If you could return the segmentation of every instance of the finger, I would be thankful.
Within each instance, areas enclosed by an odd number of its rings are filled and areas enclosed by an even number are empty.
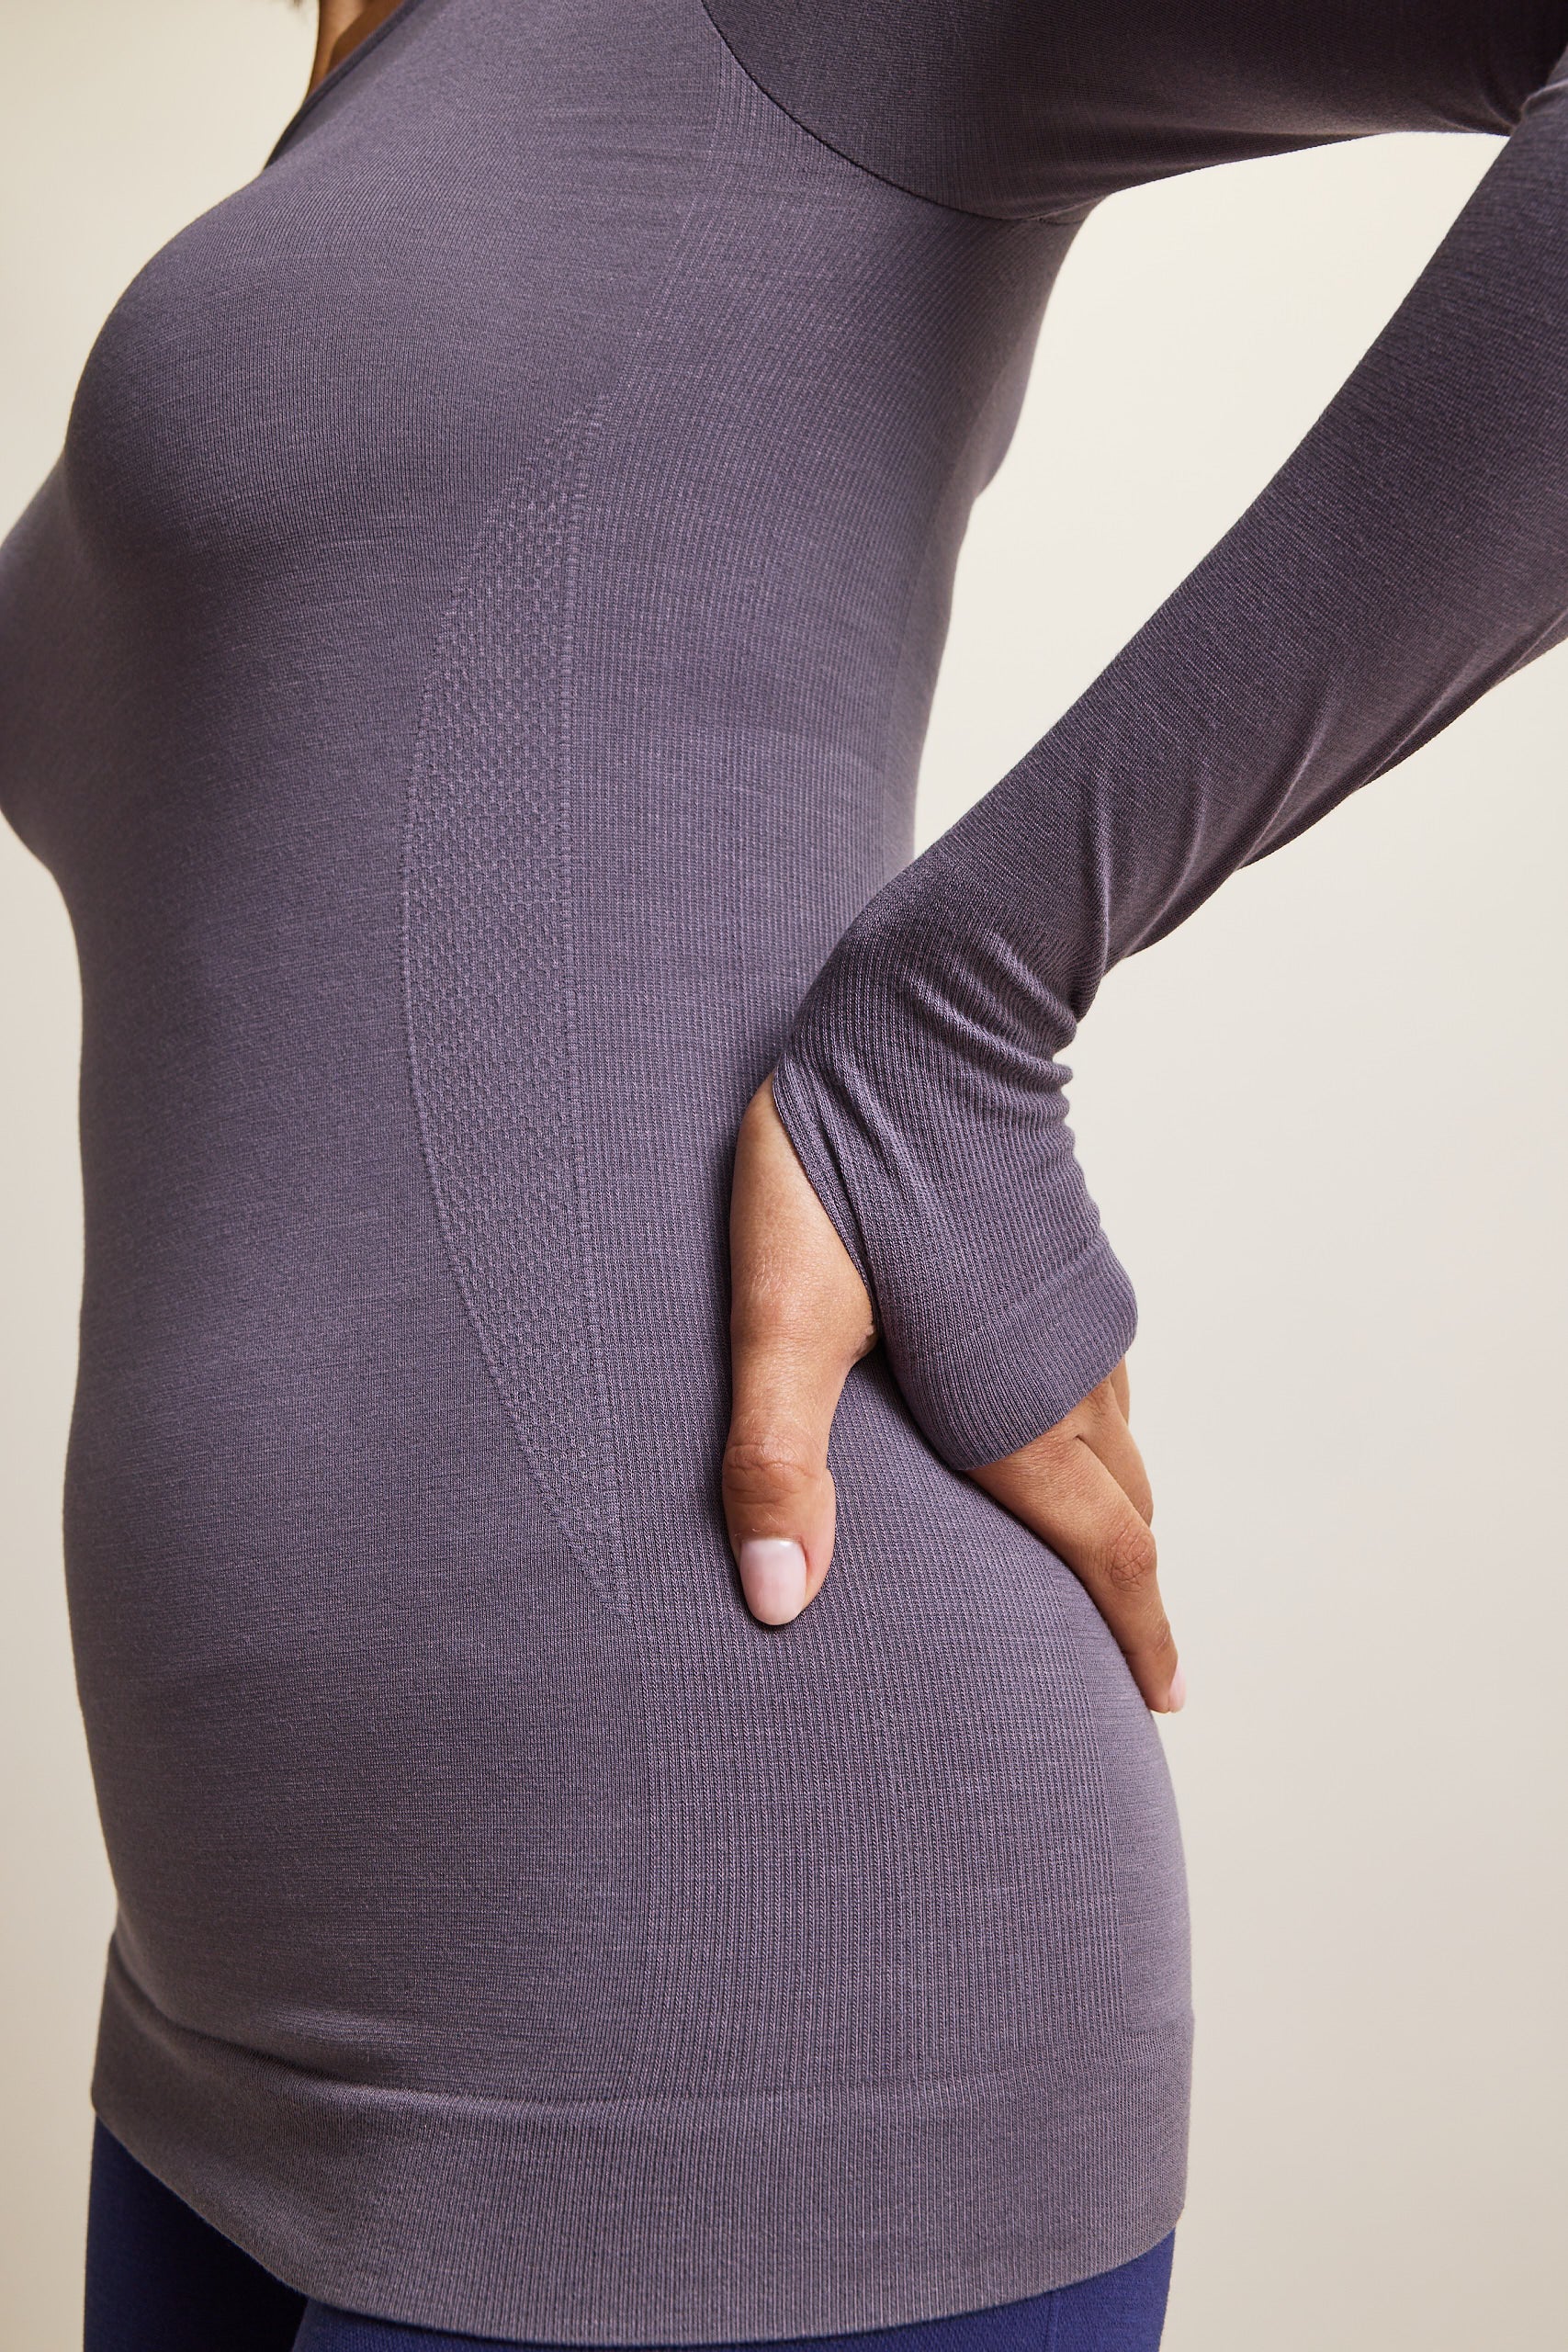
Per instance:
[[[1176,1712],[1184,1702],[1186,1686],[1158,1586],[1156,1545],[1150,1528],[1108,1468],[1082,1437],[1048,1438],[972,1473],[976,1480],[1051,1546],[1084,1584],[1122,1650],[1146,1704],[1155,1712]]]
[[[826,1378],[810,1358],[768,1355],[751,1359],[742,1377],[723,1462],[722,1487],[725,1515],[748,1607],[763,1623],[784,1623],[798,1614],[820,1587],[830,1563],[836,1527],[836,1495],[827,1463],[828,1436],[844,1375]]]
[[[850,1367],[874,1340],[869,1300],[844,1247],[804,1174],[765,1086],[748,1108],[738,1142],[731,1214],[732,1416],[721,1474],[725,1516],[749,1608],[764,1623],[788,1623],[814,1598],[828,1572],[834,1543],[836,1498],[826,1459],[832,1419]]]
[[[1145,1465],[1111,1382],[1104,1383],[1071,1417],[1073,1428],[1113,1477],[1145,1523],[1152,1523],[1153,1495]]]

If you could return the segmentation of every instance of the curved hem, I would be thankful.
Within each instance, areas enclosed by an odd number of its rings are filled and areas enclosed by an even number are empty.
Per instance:
[[[893,2082],[718,2099],[515,2102],[344,2082],[177,2027],[147,2002],[111,1951],[93,2086],[95,2110],[137,2160],[277,2278],[322,2303],[396,2324],[555,2345],[712,2345],[847,2333],[963,2314],[1073,2284],[1146,2253],[1175,2226],[1183,2199],[1190,2023],[1099,2040],[1059,2068],[1026,2067],[931,2084]]]

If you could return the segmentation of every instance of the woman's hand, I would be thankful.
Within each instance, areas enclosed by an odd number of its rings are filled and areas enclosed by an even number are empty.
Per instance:
[[[848,1373],[877,1338],[870,1297],[797,1160],[765,1081],[747,1107],[738,1139],[731,1211],[733,1404],[723,1472],[725,1514],[749,1607],[764,1623],[782,1624],[799,1613],[821,1588],[832,1558],[836,1492],[826,1464],[829,1428]],[[1108,1623],[1150,1709],[1168,1713],[1184,1703],[1184,1680],[1158,1590],[1149,1481],[1127,1421],[1129,1385],[1124,1361],[1066,1418],[1029,1445],[969,1475],[1046,1543],[1079,1577]]]

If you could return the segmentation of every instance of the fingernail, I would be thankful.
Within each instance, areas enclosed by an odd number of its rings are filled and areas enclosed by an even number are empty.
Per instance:
[[[1169,1688],[1168,1699],[1168,1712],[1179,1712],[1185,1704],[1187,1689],[1184,1666],[1179,1661]]]
[[[739,1549],[739,1571],[749,1607],[755,1617],[769,1624],[781,1624],[794,1619],[805,1606],[807,1566],[803,1547],[793,1539],[756,1538],[744,1541]]]

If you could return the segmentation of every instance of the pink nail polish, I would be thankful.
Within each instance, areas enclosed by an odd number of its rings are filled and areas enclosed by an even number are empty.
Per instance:
[[[1179,1712],[1186,1702],[1187,1689],[1184,1667],[1179,1661],[1169,1688],[1168,1705],[1168,1712]]]
[[[739,1570],[750,1612],[764,1623],[782,1624],[795,1618],[805,1606],[807,1566],[803,1546],[791,1539],[758,1538],[745,1540],[739,1549]]]

